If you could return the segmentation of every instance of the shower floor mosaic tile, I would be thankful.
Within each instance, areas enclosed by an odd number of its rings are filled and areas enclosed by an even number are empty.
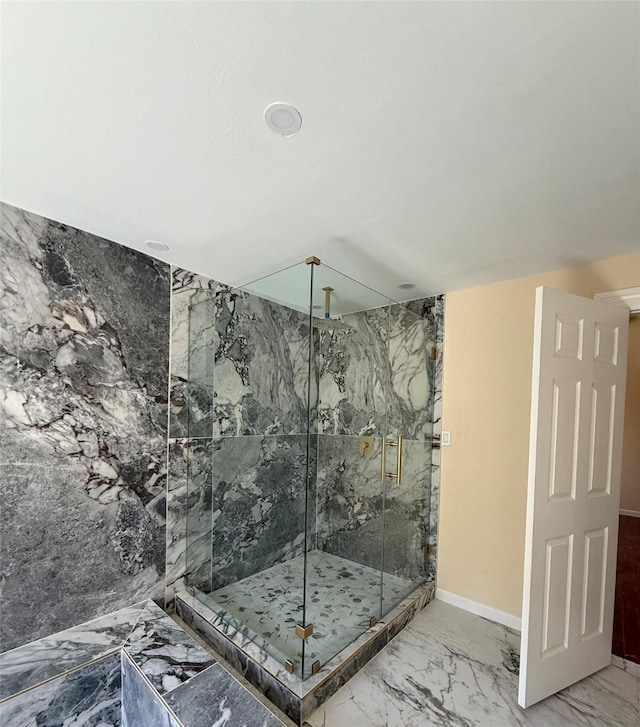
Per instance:
[[[301,641],[294,633],[295,624],[300,622],[313,623],[314,631],[306,643],[305,662],[310,665],[317,660],[323,663],[332,657],[368,628],[370,616],[381,617],[380,572],[374,569],[325,552],[315,550],[308,553],[307,610],[303,612],[304,557],[300,556],[232,584],[203,597],[209,607],[219,612],[221,607],[235,620],[245,625],[294,662],[300,662]],[[386,612],[417,587],[415,582],[385,573],[382,612]]]

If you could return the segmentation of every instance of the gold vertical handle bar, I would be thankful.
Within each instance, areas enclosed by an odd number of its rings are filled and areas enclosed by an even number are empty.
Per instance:
[[[402,485],[402,462],[403,440],[400,435],[397,442],[388,442],[385,437],[383,437],[382,448],[382,479],[384,480],[385,476],[396,480],[398,485]],[[386,446],[397,447],[397,469],[396,473],[386,472]]]
[[[385,478],[386,462],[386,447],[387,445],[386,440],[386,436],[383,436],[381,446],[381,479],[383,483]]]

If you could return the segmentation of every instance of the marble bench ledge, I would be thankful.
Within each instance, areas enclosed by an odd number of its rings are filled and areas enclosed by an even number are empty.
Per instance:
[[[0,654],[0,700],[4,699],[97,660],[109,654],[119,651],[149,604],[147,600],[104,616],[32,642]]]
[[[123,645],[124,650],[160,695],[169,692],[216,662],[215,658],[182,629],[180,625],[176,622],[151,600],[150,600]]]
[[[219,664],[215,663],[162,696],[123,649],[122,662],[122,707],[123,727],[209,727],[216,725],[251,727],[285,727],[284,723],[262,704],[257,698]]]
[[[210,727],[212,723],[253,727],[285,727],[283,722],[268,709],[155,603],[148,600],[15,649],[0,655],[0,672],[2,725],[37,724],[46,727],[69,723],[96,724],[120,727],[122,718],[130,727]]]

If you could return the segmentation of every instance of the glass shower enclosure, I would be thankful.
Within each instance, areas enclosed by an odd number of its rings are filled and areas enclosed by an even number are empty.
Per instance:
[[[304,679],[317,671],[427,580],[434,386],[428,369],[432,345],[426,320],[417,313],[311,257],[306,261],[237,289],[224,288],[192,304],[189,319],[189,429],[187,523],[187,582],[197,597],[233,628],[240,630],[293,673]]]

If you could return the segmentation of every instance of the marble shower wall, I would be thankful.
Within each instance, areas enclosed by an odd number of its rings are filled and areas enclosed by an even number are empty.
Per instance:
[[[318,353],[320,378],[317,499],[316,503],[317,547],[372,567],[380,567],[384,544],[384,568],[386,572],[414,580],[426,576],[435,580],[439,478],[439,450],[431,450],[431,436],[440,433],[442,376],[443,315],[444,297],[438,296],[413,302],[343,316],[342,320],[352,326],[351,331],[321,332]],[[399,486],[388,478],[382,483],[380,473],[381,438],[383,434],[404,437],[403,484]],[[374,454],[360,455],[358,438],[362,433],[375,436]],[[395,471],[395,448],[387,450],[388,471]],[[431,545],[431,556],[425,561],[424,548]],[[440,352],[436,360],[430,356],[435,345]]]
[[[109,612],[139,599],[162,595],[165,567],[165,518],[167,383],[169,336],[169,266],[133,250],[2,203],[1,212],[0,385],[0,461],[2,646],[8,649]]]
[[[204,590],[216,589],[304,552],[305,483],[307,475],[307,431],[308,316],[179,269],[173,271],[172,305],[171,400],[169,455],[170,463],[168,513],[168,600],[185,582]]]

